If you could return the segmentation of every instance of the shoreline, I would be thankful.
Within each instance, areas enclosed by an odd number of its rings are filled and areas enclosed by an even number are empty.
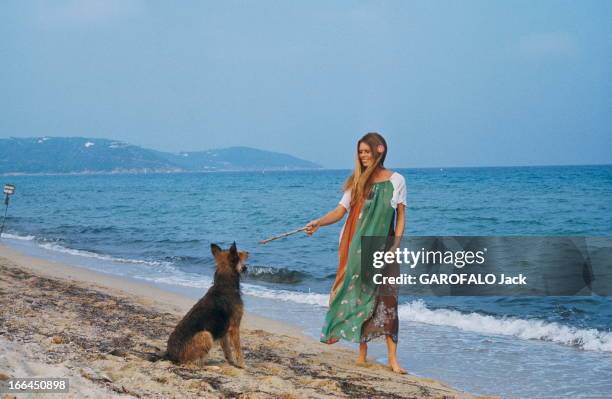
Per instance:
[[[0,338],[0,374],[11,377],[42,376],[69,377],[71,385],[69,397],[241,397],[248,398],[287,397],[365,397],[472,398],[476,396],[455,390],[433,379],[394,374],[384,365],[373,363],[367,368],[354,365],[355,353],[349,349],[322,345],[293,326],[246,312],[241,329],[243,350],[246,358],[246,369],[240,369],[227,365],[218,346],[213,347],[205,367],[178,366],[164,360],[152,361],[160,350],[165,350],[166,339],[178,321],[194,303],[193,299],[161,288],[115,276],[22,254],[4,245],[0,245]]]

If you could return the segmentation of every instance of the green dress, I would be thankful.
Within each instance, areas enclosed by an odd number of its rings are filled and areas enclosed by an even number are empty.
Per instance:
[[[321,342],[328,343],[336,343],[340,338],[353,342],[363,342],[369,340],[367,324],[374,326],[375,322],[379,324],[383,331],[377,335],[389,334],[397,341],[397,296],[391,296],[391,303],[384,304],[379,293],[380,287],[363,280],[361,262],[361,236],[387,236],[393,233],[395,208],[390,205],[394,192],[394,187],[390,180],[373,184],[367,199],[360,201],[350,210],[348,218],[344,228],[342,240],[348,240],[344,250],[349,252],[345,254],[346,263],[343,265],[343,247],[341,239],[338,274],[342,280],[337,282],[337,289],[333,291],[330,297],[330,304],[320,338]],[[384,331],[389,319],[395,331]]]

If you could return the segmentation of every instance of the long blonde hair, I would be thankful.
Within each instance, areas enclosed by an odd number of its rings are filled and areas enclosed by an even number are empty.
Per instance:
[[[376,132],[371,132],[364,135],[357,143],[357,151],[355,161],[355,167],[353,172],[347,179],[343,185],[343,191],[351,189],[351,207],[355,205],[359,199],[363,198],[369,191],[372,184],[371,179],[374,172],[379,166],[384,166],[384,162],[387,154],[387,144],[383,136]],[[370,148],[374,162],[365,169],[362,165],[359,156],[359,147],[361,143],[367,144]],[[385,147],[382,152],[378,152],[379,146]]]

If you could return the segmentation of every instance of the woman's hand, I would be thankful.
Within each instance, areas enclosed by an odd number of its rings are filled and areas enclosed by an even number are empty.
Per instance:
[[[320,227],[332,224],[343,218],[347,210],[342,205],[338,205],[337,207],[320,218],[312,220],[306,225],[306,229],[305,231],[307,235],[312,236]]]
[[[305,231],[308,236],[312,236],[313,233],[317,231],[320,226],[320,221],[319,219],[315,219],[311,221],[306,225],[306,229]]]

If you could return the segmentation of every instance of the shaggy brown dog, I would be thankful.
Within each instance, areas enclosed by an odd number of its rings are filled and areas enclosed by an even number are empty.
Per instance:
[[[248,252],[238,252],[235,243],[226,252],[215,244],[211,244],[211,250],[216,262],[216,270],[213,284],[204,297],[199,300],[178,324],[168,340],[166,357],[175,362],[182,363],[197,362],[202,365],[215,340],[219,340],[227,361],[239,367],[244,367],[243,355],[241,350],[239,330],[243,311],[243,305],[240,289],[240,274],[246,270],[244,263],[248,257]],[[232,360],[230,345],[232,346],[236,356],[236,362]]]

